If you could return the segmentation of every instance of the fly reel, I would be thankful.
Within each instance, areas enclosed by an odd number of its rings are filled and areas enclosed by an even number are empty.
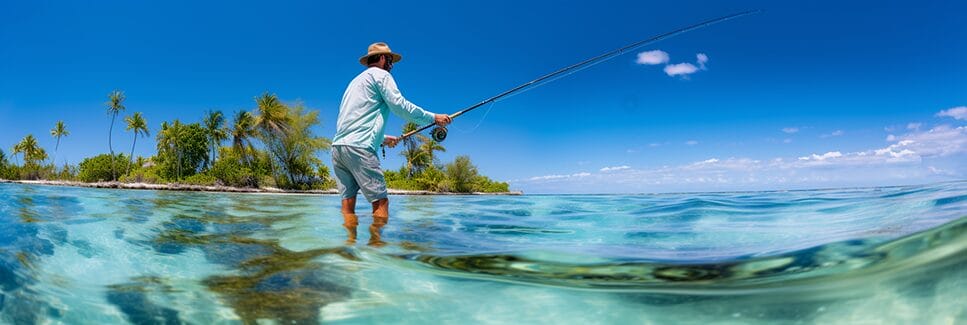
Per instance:
[[[436,128],[432,129],[430,133],[433,140],[438,142],[442,142],[446,139],[447,135],[447,129],[444,127],[434,127]]]

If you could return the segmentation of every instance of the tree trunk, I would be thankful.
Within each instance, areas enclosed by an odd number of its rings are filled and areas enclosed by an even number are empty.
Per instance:
[[[52,163],[56,172],[56,158],[59,146],[59,141],[61,137],[59,136],[58,135],[55,147],[55,152],[52,159]]]
[[[175,151],[176,149],[177,165],[177,174],[176,179],[180,181],[181,179],[181,165],[182,161],[181,156],[181,152],[179,146],[178,147],[176,143]]]
[[[113,124],[115,121],[117,113],[113,113],[115,114],[112,114],[112,120],[111,125],[109,131],[109,147],[111,158],[110,156],[111,162],[112,177],[111,181],[112,181],[116,178],[115,173],[114,155],[112,141],[113,128]]]
[[[134,140],[132,145],[131,154],[129,158],[129,164],[127,173],[130,173],[131,169],[131,165],[133,164],[133,152],[135,148],[136,142],[138,135],[136,131],[135,135]]]
[[[215,143],[216,142],[212,141],[211,150],[212,155],[211,156],[212,158],[209,165],[209,170],[214,163],[216,158],[216,152]]]

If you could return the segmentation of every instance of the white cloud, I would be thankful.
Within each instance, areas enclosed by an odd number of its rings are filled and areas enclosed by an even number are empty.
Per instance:
[[[655,148],[653,147],[658,147],[662,145],[661,143],[651,143],[650,142],[649,147]]]
[[[909,130],[919,130],[922,125],[922,123],[914,123],[910,122],[912,123],[908,123],[906,127],[908,131]]]
[[[844,135],[846,133],[842,130],[836,130],[829,134],[824,134],[819,137],[823,138],[836,137]]]
[[[898,137],[894,137],[893,141],[899,140],[899,142],[889,147],[897,149],[908,149],[920,156],[928,157],[939,156],[947,156],[967,152],[967,127],[962,126],[954,128],[946,125],[942,125],[933,128],[928,131],[918,131]]]
[[[863,151],[844,153],[837,151],[828,152],[822,155],[813,154],[809,156],[799,157],[798,162],[813,166],[834,164],[854,166],[863,165],[921,162],[923,158],[944,157],[967,152],[967,127],[960,127],[954,128],[942,124],[927,131],[915,131],[901,136],[889,135],[886,141],[895,142],[887,147]]]
[[[582,172],[566,175],[549,175],[532,177],[527,180],[529,181],[534,181],[555,180],[560,179],[577,178],[591,176],[591,174],[587,172]]]
[[[829,152],[822,155],[813,154],[810,156],[803,157],[799,157],[798,160],[803,161],[823,161],[834,158],[838,158],[843,156],[841,152],[837,151]]]
[[[600,169],[601,172],[610,172],[615,171],[631,169],[629,168],[631,167],[624,165],[620,166],[610,167],[605,167]]]
[[[938,175],[952,176],[956,176],[956,173],[943,169],[938,168],[934,166],[928,166],[928,170],[932,173]]]
[[[796,127],[787,127],[780,130],[783,132],[789,134],[793,134],[799,132],[800,129]]]
[[[526,192],[572,192],[590,193],[698,191],[785,189],[849,186],[872,186],[906,184],[962,179],[967,175],[967,166],[961,162],[967,155],[967,126],[939,125],[924,131],[925,126],[921,125],[921,129],[890,136],[888,145],[865,150],[853,151],[833,150],[790,157],[778,157],[761,160],[746,158],[711,158],[675,166],[665,166],[641,169],[624,166],[603,167],[597,172],[532,177],[518,182]]]
[[[668,65],[663,69],[665,73],[670,76],[675,76],[679,75],[686,76],[696,72],[700,69],[694,65],[689,63],[681,63]]]
[[[706,64],[709,59],[708,55],[701,53],[696,53],[696,64],[688,63],[666,64],[671,61],[668,53],[660,50],[653,50],[638,53],[636,61],[637,64],[650,65],[667,64],[663,70],[669,76],[680,76],[687,79],[688,75],[706,69]]]
[[[967,106],[959,106],[955,107],[945,110],[943,110],[937,113],[936,116],[941,117],[949,117],[953,118],[957,120],[967,120]]]
[[[689,140],[685,142],[686,145],[693,146],[698,144],[699,142],[695,140]]]
[[[652,65],[663,64],[669,62],[669,56],[666,52],[659,50],[655,50],[651,51],[643,52],[638,53],[638,56],[636,62],[637,64]]]
[[[787,138],[783,140],[784,141],[782,142],[787,144],[792,142],[794,141],[790,138]]]

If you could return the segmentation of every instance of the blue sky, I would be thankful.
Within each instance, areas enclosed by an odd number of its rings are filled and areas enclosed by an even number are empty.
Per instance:
[[[482,173],[529,193],[592,193],[786,189],[905,184],[964,179],[967,168],[967,72],[967,28],[962,21],[967,5],[961,1],[902,2],[898,1],[801,1],[553,2],[371,2],[368,9],[351,2],[246,2],[21,1],[0,3],[0,146],[6,152],[26,134],[35,134],[50,152],[55,143],[48,133],[58,119],[66,122],[72,134],[61,142],[58,160],[74,162],[107,150],[108,117],[104,103],[113,88],[126,92],[128,113],[143,112],[154,134],[163,120],[198,121],[208,108],[232,112],[255,107],[253,97],[268,90],[288,102],[300,101],[321,112],[320,135],[332,137],[340,98],[348,82],[362,69],[357,60],[370,42],[385,41],[405,58],[392,70],[405,97],[432,112],[453,112],[546,73],[615,48],[698,21],[750,9],[764,12],[670,38],[455,119],[442,160],[469,154]],[[132,135],[115,126],[115,151],[128,152]],[[154,138],[139,140],[136,155],[153,154]],[[397,150],[389,150],[383,166],[395,169],[402,164]],[[403,120],[394,117],[387,130],[398,130]],[[666,71],[687,70],[694,65],[694,73],[671,75]],[[702,70],[697,54],[707,57]]]

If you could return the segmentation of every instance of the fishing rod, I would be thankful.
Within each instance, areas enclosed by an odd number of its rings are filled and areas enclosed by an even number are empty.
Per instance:
[[[618,56],[626,52],[651,43],[683,33],[736,18],[760,12],[759,10],[750,10],[708,20],[701,22],[630,44],[612,51],[596,56],[558,70],[510,89],[450,115],[451,120],[477,108],[532,86],[536,87],[542,85],[541,82],[563,74],[569,71],[603,62]],[[436,127],[431,132],[431,136],[436,141],[441,142],[447,137],[447,130],[443,127]],[[423,131],[435,125],[435,123],[431,123],[418,129],[405,133],[399,137],[401,140]]]

